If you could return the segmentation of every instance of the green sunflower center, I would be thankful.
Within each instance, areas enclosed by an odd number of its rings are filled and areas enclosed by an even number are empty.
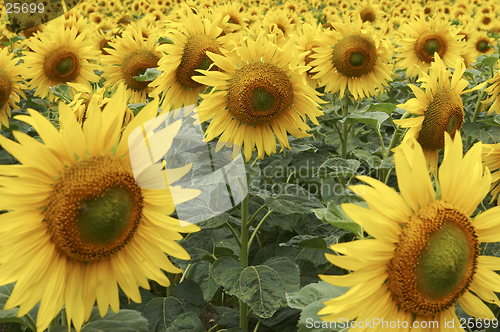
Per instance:
[[[376,61],[376,51],[375,44],[368,38],[361,36],[347,36],[339,41],[333,48],[332,57],[332,63],[338,72],[347,77],[360,77],[370,73],[375,65]]]
[[[476,47],[478,51],[482,52],[483,53],[487,52],[489,49],[489,43],[486,41],[483,40],[479,42]]]
[[[436,201],[411,218],[410,222],[405,224],[393,258],[388,265],[388,275],[387,284],[396,302],[401,309],[420,316],[435,315],[455,305],[458,299],[468,290],[476,270],[479,250],[479,244],[475,230],[468,216],[450,204],[440,201]]]
[[[45,75],[50,79],[59,83],[63,83],[70,82],[74,81],[80,74],[80,62],[79,58],[72,49],[66,46],[63,46],[48,53],[45,58],[43,67]]]
[[[0,108],[4,107],[6,103],[7,103],[10,97],[12,90],[12,83],[10,78],[7,74],[6,72],[1,69],[0,70]]]
[[[142,91],[148,88],[149,81],[137,81],[133,76],[138,76],[143,74],[148,68],[156,68],[158,65],[159,57],[152,52],[153,51],[142,49],[144,50],[136,50],[126,55],[121,65],[121,69],[123,77],[128,87],[136,91]]]
[[[433,56],[435,52],[439,52],[440,51],[442,46],[441,46],[440,42],[436,39],[430,39],[426,41],[424,45],[424,50],[429,56]]]
[[[421,61],[429,63],[433,62],[434,58],[434,53],[437,52],[441,58],[446,54],[447,48],[447,43],[443,34],[438,32],[432,31],[428,31],[420,35],[417,40],[415,44],[415,53]]]
[[[419,290],[429,298],[435,300],[444,298],[453,292],[465,277],[470,257],[470,252],[471,248],[469,244],[467,235],[461,227],[455,223],[445,220],[441,228],[431,233],[427,243],[427,247],[422,250],[420,254],[420,260],[417,266],[417,289]]]
[[[220,44],[216,39],[204,34],[197,34],[189,37],[185,45],[180,64],[177,68],[175,73],[177,81],[184,87],[192,89],[193,88],[200,88],[202,84],[192,80],[192,76],[198,75],[200,74],[194,70],[198,69],[207,70],[212,63],[211,59],[206,54],[207,51],[221,55],[223,54],[219,50]],[[217,67],[213,66],[211,70],[217,70]]]
[[[448,132],[453,139],[457,130],[460,130],[464,120],[463,104],[460,95],[455,91],[451,89],[444,89],[438,91],[434,97],[434,99],[428,106],[424,113],[424,118],[420,132],[417,140],[425,150],[438,150],[444,148],[444,131]]]
[[[274,64],[258,62],[246,65],[236,70],[229,82],[227,98],[228,109],[231,114],[241,122],[245,124],[255,125],[268,122],[285,112],[292,106],[294,93],[292,83],[285,72]]]
[[[133,211],[133,198],[127,190],[121,187],[114,187],[105,192],[102,196],[95,198],[90,198],[79,201],[81,208],[77,215],[76,227],[80,233],[81,239],[85,242],[100,245],[108,245],[120,237],[128,226],[128,222]]]
[[[129,164],[118,157],[110,156],[100,156],[81,161],[68,170],[57,180],[45,206],[44,216],[52,241],[60,253],[75,261],[85,262],[101,260],[120,251],[133,237],[142,217],[143,198],[141,190],[136,184]]]

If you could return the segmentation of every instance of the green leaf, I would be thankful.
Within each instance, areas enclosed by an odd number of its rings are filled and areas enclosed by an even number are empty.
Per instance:
[[[320,282],[308,285],[296,292],[287,294],[287,302],[290,307],[302,310],[310,304],[319,301],[323,299],[330,299],[335,298],[345,293],[350,288],[346,287],[341,287],[332,285],[324,281],[320,281]]]
[[[195,313],[191,312],[186,313],[181,315],[175,319],[170,327],[165,330],[165,332],[204,332],[206,331],[202,323],[199,318]]]
[[[156,68],[149,68],[142,74],[137,76],[133,76],[134,79],[138,81],[153,81],[159,76],[162,74],[162,71],[160,71]]]
[[[490,56],[485,58],[480,62],[482,63],[492,68],[493,68],[497,61],[498,61],[498,57],[494,56]]]
[[[172,296],[179,300],[183,307],[186,312],[193,312],[200,316],[204,309],[205,302],[203,297],[203,293],[199,285],[195,281],[191,280],[185,280],[176,286],[173,291]]]
[[[279,183],[271,188],[271,193],[277,193],[277,196],[265,198],[265,202],[271,210],[288,215],[296,213],[302,214],[306,214],[310,213],[312,208],[317,208],[322,206],[321,202],[312,194],[303,188],[295,184]]]
[[[387,115],[391,115],[396,108],[396,105],[391,103],[381,103],[377,104],[371,104],[366,111],[367,112],[379,111],[382,112],[386,113]]]
[[[342,177],[352,177],[357,175],[357,171],[360,165],[360,161],[353,159],[345,159],[338,157],[328,159],[320,166],[316,175],[317,176],[324,179]]]
[[[36,326],[32,325],[30,321],[25,317],[30,315],[28,314],[22,317],[17,317],[18,309],[17,307],[7,310],[3,310],[4,306],[11,294],[14,287],[15,283],[10,284],[6,285],[0,287],[0,323],[9,323],[7,322],[17,323],[27,327],[31,330],[35,332],[36,330]]]
[[[169,38],[165,37],[161,37],[158,39],[158,43],[166,43],[173,44],[173,41]]]
[[[143,311],[143,315],[149,322],[149,328],[148,326],[150,332],[164,332],[168,328],[172,326],[176,318],[184,314],[185,312],[181,302],[177,299],[172,297],[167,297],[163,298],[156,298],[148,302]]]
[[[353,221],[346,215],[341,206],[337,206],[332,202],[328,202],[327,208],[319,209],[312,210],[320,220],[326,221],[332,225],[339,228],[347,230],[353,233],[359,237],[362,237],[363,231],[361,226]],[[367,203],[362,203],[357,205],[365,206]]]
[[[347,326],[341,322],[337,324],[333,322],[323,322],[317,313],[326,306],[322,303],[333,298],[336,298],[346,292],[350,288],[335,286],[323,281],[317,283],[308,285],[295,293],[287,294],[288,305],[292,308],[300,309],[302,310],[301,317],[298,324],[299,331],[313,331],[317,332],[330,331],[338,331]]]
[[[254,314],[260,317],[267,318],[271,317],[279,308],[286,305],[286,293],[292,292],[298,289],[300,280],[298,266],[289,259],[284,257],[274,257],[268,260],[261,265],[245,267],[231,257],[222,257],[213,264],[211,274],[216,281],[223,286],[228,294],[236,296],[249,305],[252,309]]]
[[[381,126],[383,122],[389,119],[389,115],[384,112],[376,111],[364,113],[357,111],[359,112],[354,112],[349,115],[345,120],[348,124],[363,123],[367,124],[375,128],[379,131]]]
[[[49,87],[50,91],[58,98],[62,100],[66,103],[70,103],[73,99],[72,95],[71,94],[71,87],[65,84],[60,84],[53,87]]]
[[[186,279],[192,280],[196,282],[202,290],[203,294],[203,297],[206,302],[210,301],[213,297],[219,286],[215,281],[210,275],[210,263],[206,261],[199,261],[192,264],[186,274]]]
[[[210,228],[216,228],[226,223],[229,219],[229,214],[225,213],[222,213],[222,214],[214,216],[215,217],[210,218],[198,223],[197,226],[198,226],[203,229]]]

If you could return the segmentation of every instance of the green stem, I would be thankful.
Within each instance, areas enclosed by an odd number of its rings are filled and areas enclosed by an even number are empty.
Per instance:
[[[66,312],[65,308],[63,308],[61,312],[61,324],[67,326],[68,326],[68,324]]]
[[[241,241],[240,258],[240,262],[244,267],[248,267],[248,243],[249,227],[248,216],[249,198],[248,194],[241,203]],[[248,331],[248,305],[241,300],[239,300],[240,312],[240,326],[244,331]]]
[[[229,228],[233,235],[233,236],[235,239],[239,247],[241,248],[241,242],[236,232],[232,226],[231,226],[229,222],[226,222],[226,226]]]
[[[474,123],[477,121],[480,111],[481,107],[482,109],[482,104],[481,102],[483,98],[485,93],[483,89],[479,94],[475,110],[473,116],[472,121],[470,122]],[[470,149],[470,148],[472,144],[472,136],[469,135],[467,138],[467,142],[466,146],[467,150]]]
[[[250,227],[252,223],[260,212],[268,205],[265,204],[263,205],[253,214],[248,223],[248,227]]]
[[[186,276],[188,272],[192,265],[193,264],[189,264],[186,268],[179,282],[180,283],[182,283]]]
[[[257,332],[260,325],[260,321],[257,321],[257,323],[254,329],[254,332]]]
[[[38,331],[37,330],[36,324],[35,322],[29,314],[27,314],[23,317],[27,320],[28,324],[28,327],[34,332]]]
[[[259,229],[265,220],[273,211],[274,210],[269,210],[265,216],[262,219],[256,227],[251,236],[248,242],[248,251],[250,248],[251,244],[256,236]]]
[[[342,146],[341,157],[346,160],[347,154],[347,149],[348,129],[348,125],[346,121],[346,119],[348,115],[348,110],[349,98],[347,93],[345,96],[345,101],[342,105],[342,115],[344,122],[343,120],[342,127]]]
[[[404,129],[398,125],[394,133],[390,143],[389,147],[384,155],[384,159],[390,156],[392,152],[391,150],[400,142],[400,139]],[[410,117],[412,113],[408,112],[407,112],[400,118],[403,119]]]

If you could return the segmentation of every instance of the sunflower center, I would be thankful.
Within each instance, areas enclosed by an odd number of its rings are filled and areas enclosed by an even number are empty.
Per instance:
[[[434,55],[435,52],[439,52],[441,49],[441,45],[437,39],[429,39],[431,40],[427,40],[424,45],[424,51],[430,56]]]
[[[376,49],[374,43],[367,38],[360,36],[347,36],[341,40],[333,47],[332,58],[332,63],[338,71],[345,76],[350,77],[360,77],[371,72],[376,62]]]
[[[207,51],[221,55],[223,54],[219,50],[220,45],[215,39],[203,34],[197,34],[188,38],[181,58],[181,62],[176,71],[176,77],[181,85],[187,88],[198,88],[202,86],[202,84],[192,80],[192,76],[199,75],[195,70],[200,69],[207,70],[212,63],[210,59],[206,54]],[[212,70],[216,70],[217,68],[213,66]]]
[[[372,9],[370,8],[365,8],[360,12],[360,16],[363,22],[369,21],[370,22],[374,22],[375,20],[375,15]]]
[[[52,51],[47,54],[44,60],[44,67],[43,67],[45,75],[52,80],[60,83],[64,83],[73,81],[79,76],[80,72],[80,65],[79,58],[72,49],[66,46],[63,46],[59,48]]]
[[[452,89],[444,89],[439,91],[438,91],[433,100],[424,112],[424,118],[420,132],[417,140],[425,150],[438,150],[444,148],[444,131],[448,132],[453,139],[456,131],[461,129],[464,119],[463,104],[460,95]]]
[[[136,184],[129,164],[118,157],[110,156],[100,156],[78,162],[75,166],[67,170],[56,182],[45,207],[44,215],[52,241],[60,253],[73,260],[84,262],[100,260],[118,252],[131,240],[140,222],[143,203],[143,198],[141,190]]]
[[[293,103],[293,86],[285,72],[274,64],[258,62],[246,65],[236,70],[229,82],[227,98],[229,112],[242,123],[254,125],[268,122],[289,109]]]
[[[417,40],[415,46],[415,52],[417,56],[421,61],[429,63],[433,62],[434,58],[434,53],[437,52],[442,59],[447,49],[447,45],[445,40],[443,36],[439,33],[432,31],[427,31],[420,36]]]
[[[0,69],[0,108],[1,108],[6,104],[10,97],[12,90],[12,85],[10,77],[8,76],[6,72]]]
[[[158,63],[159,57],[150,51],[142,49],[134,51],[128,54],[123,61],[121,67],[122,74],[127,85],[127,86],[136,91],[140,91],[145,90],[150,82],[146,81],[137,81],[133,76],[138,76],[142,74],[149,68],[156,68]]]
[[[479,247],[476,233],[469,218],[459,210],[446,202],[437,201],[428,207],[422,210],[407,223],[402,233],[393,258],[388,265],[388,275],[387,284],[395,300],[400,308],[408,312],[423,316],[434,315],[452,307],[461,296],[468,290],[476,270]]]
[[[487,52],[489,48],[489,45],[487,41],[485,41],[483,40],[476,44],[478,45],[476,46],[477,50],[483,53]]]

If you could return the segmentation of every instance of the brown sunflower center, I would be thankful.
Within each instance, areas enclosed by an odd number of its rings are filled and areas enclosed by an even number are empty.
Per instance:
[[[372,8],[365,8],[360,12],[360,16],[363,22],[369,21],[370,22],[374,22],[375,20],[375,14]]]
[[[434,58],[434,53],[437,52],[442,59],[447,49],[447,45],[443,35],[434,31],[427,31],[420,36],[417,40],[415,46],[415,52],[418,58],[422,61],[429,63],[433,62]]]
[[[438,91],[433,100],[424,112],[424,119],[422,123],[422,128],[419,134],[418,141],[425,150],[438,150],[444,148],[444,131],[448,132],[453,139],[455,135],[455,132],[461,128],[464,120],[463,104],[459,94],[455,91],[451,89],[445,89]]]
[[[350,77],[360,77],[369,73],[370,73],[375,65],[376,59],[376,49],[374,44],[370,39],[360,36],[347,36],[341,40],[333,47],[332,58],[332,63],[338,71],[345,76]]]
[[[451,205],[440,201],[436,201],[428,207],[422,210],[407,223],[402,233],[393,258],[388,265],[388,275],[387,284],[395,300],[400,308],[408,312],[423,316],[434,315],[454,306],[458,299],[468,290],[476,270],[479,250],[479,244],[475,230],[467,216]]]
[[[56,182],[47,202],[44,215],[52,241],[60,253],[75,261],[86,262],[100,260],[116,253],[124,247],[132,238],[141,220],[143,204],[143,198],[141,190],[136,184],[128,163],[118,157],[106,156],[100,156],[78,162],[75,166],[67,170]]]
[[[221,55],[223,54],[219,50],[220,45],[215,39],[203,34],[197,34],[188,38],[183,53],[180,63],[176,71],[176,77],[181,85],[187,88],[198,88],[203,85],[192,80],[192,76],[199,75],[199,73],[194,70],[199,69],[207,70],[212,63],[210,59],[206,54],[207,51]],[[212,70],[216,70],[216,68],[212,68]]]
[[[52,51],[47,54],[44,60],[44,72],[47,77],[52,80],[60,83],[64,83],[73,81],[79,76],[80,72],[80,62],[79,58],[72,49],[66,46],[62,46]]]
[[[489,49],[489,43],[487,41],[481,40],[476,44],[476,48],[479,52],[484,53],[488,51]]]
[[[12,90],[12,83],[10,78],[7,74],[6,72],[1,69],[0,70],[0,108],[4,107],[8,100],[9,100]]]
[[[134,51],[127,55],[123,61],[121,67],[122,74],[128,87],[137,91],[145,90],[150,82],[146,81],[137,81],[133,76],[138,76],[143,74],[148,68],[156,68],[158,63],[159,57],[150,51],[142,49]]]
[[[289,109],[293,103],[293,86],[285,72],[274,64],[258,62],[246,65],[236,70],[229,82],[228,92],[227,96],[228,110],[236,119],[245,124],[255,125],[268,122]]]

